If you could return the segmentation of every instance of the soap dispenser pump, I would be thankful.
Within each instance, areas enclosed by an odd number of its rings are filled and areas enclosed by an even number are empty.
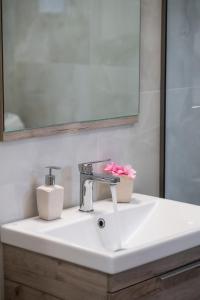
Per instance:
[[[61,217],[62,209],[63,211],[64,193],[64,188],[61,186],[55,184],[55,175],[53,174],[53,170],[60,170],[61,168],[53,166],[48,166],[50,167],[45,167],[49,169],[49,174],[45,176],[45,185],[43,185],[37,188],[37,205],[40,219],[49,220],[47,221],[58,219]]]

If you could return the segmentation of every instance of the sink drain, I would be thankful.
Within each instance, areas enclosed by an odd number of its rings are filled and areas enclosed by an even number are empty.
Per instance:
[[[99,227],[100,228],[104,228],[105,226],[105,220],[103,218],[99,218],[97,222],[97,223]]]

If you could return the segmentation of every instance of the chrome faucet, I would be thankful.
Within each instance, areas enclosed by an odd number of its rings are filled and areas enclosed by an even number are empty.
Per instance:
[[[111,160],[109,159],[106,160],[82,163],[79,164],[80,178],[80,211],[86,212],[90,212],[93,211],[93,186],[95,181],[105,183],[111,185],[116,185],[119,181],[120,183],[120,179],[119,177],[105,174],[98,174],[93,172],[93,164],[106,162]]]

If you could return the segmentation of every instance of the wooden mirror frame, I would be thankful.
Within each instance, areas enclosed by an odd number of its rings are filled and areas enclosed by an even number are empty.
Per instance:
[[[41,137],[59,134],[64,133],[74,133],[79,132],[83,130],[89,130],[103,128],[118,126],[127,125],[132,125],[138,121],[138,115],[133,116],[121,117],[109,119],[102,120],[70,123],[40,128],[30,129],[20,130],[22,131],[5,132],[4,123],[4,76],[3,53],[3,23],[2,0],[0,0],[0,141],[9,141],[30,138],[37,137]],[[140,24],[141,27],[141,21]],[[140,86],[139,89],[140,92]]]

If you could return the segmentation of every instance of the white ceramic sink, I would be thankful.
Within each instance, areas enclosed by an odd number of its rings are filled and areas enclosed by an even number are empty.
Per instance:
[[[36,217],[1,226],[2,242],[78,264],[111,274],[117,273],[158,259],[200,245],[200,207],[193,205],[142,195],[134,194],[131,204],[118,204],[119,212],[117,218],[113,211],[112,202],[108,200],[94,203],[94,213],[84,213],[79,211],[77,207],[65,210],[60,220],[52,221],[44,221]],[[103,218],[105,222],[105,227],[101,229],[98,225],[98,219]]]

